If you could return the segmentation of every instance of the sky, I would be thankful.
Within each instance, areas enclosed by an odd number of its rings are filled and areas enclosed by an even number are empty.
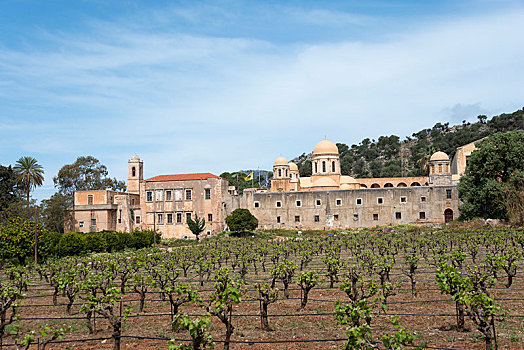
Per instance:
[[[0,165],[14,164],[21,156],[33,156],[45,168],[45,183],[32,194],[41,201],[54,193],[53,178],[63,165],[72,163],[80,156],[92,155],[107,166],[111,177],[127,179],[127,161],[136,153],[143,159],[145,178],[163,174],[202,172],[220,173],[242,169],[271,169],[275,159],[281,155],[289,159],[310,151],[323,139],[350,144],[369,138],[395,134],[402,138],[438,122],[475,121],[479,114],[490,116],[516,111],[524,106],[524,1],[246,1],[205,1],[1,0],[0,11]]]

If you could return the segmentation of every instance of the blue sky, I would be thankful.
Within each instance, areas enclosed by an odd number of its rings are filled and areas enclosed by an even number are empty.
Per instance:
[[[52,179],[62,165],[73,162],[80,155],[93,155],[107,165],[111,176],[126,179],[127,161],[135,152],[144,160],[145,177],[171,173],[228,171],[251,168],[269,169],[279,155],[289,158],[308,152],[325,137],[335,142],[356,143],[366,137],[395,134],[402,137],[439,122],[459,123],[464,119],[474,121],[479,114],[493,115],[520,109],[524,104],[524,1],[250,1],[78,1],[2,0],[0,8],[0,165],[12,164],[23,155],[32,155],[45,167],[46,184],[34,193],[38,199],[48,198],[54,191]]]

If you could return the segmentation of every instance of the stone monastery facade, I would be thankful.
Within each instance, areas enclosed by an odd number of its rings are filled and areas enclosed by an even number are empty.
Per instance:
[[[270,190],[246,189],[242,195],[237,195],[229,186],[228,181],[210,173],[162,175],[143,180],[143,162],[136,154],[128,162],[128,192],[102,191],[80,191],[75,193],[74,218],[74,231],[87,232],[104,230],[131,231],[136,228],[159,230],[164,238],[194,238],[187,225],[187,217],[196,214],[207,222],[203,235],[212,235],[226,229],[225,218],[236,208],[247,208],[259,219],[259,228],[318,229],[367,227],[408,223],[439,223],[451,221],[458,216],[458,201],[457,183],[465,168],[468,157],[475,148],[474,143],[459,147],[452,162],[444,152],[437,152],[431,156],[429,163],[429,175],[422,177],[375,178],[356,179],[341,174],[338,147],[328,140],[323,140],[314,147],[312,158],[312,177],[300,177],[297,165],[280,156],[274,163]]]

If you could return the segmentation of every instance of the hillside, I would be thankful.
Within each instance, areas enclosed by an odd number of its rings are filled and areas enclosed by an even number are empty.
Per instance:
[[[377,140],[366,138],[359,143],[349,146],[343,143],[337,143],[340,154],[342,174],[359,178],[374,177],[422,176],[427,174],[427,167],[429,158],[434,152],[439,150],[445,152],[452,158],[456,148],[497,132],[505,132],[524,129],[524,108],[509,114],[502,114],[488,119],[485,115],[478,116],[478,121],[474,123],[463,123],[459,125],[451,126],[447,123],[443,124],[437,123],[430,129],[423,129],[402,140],[396,135],[380,136]],[[304,153],[292,160],[297,163],[301,176],[311,176],[311,154]]]

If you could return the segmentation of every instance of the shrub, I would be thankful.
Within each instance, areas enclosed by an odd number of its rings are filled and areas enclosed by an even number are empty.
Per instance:
[[[83,236],[81,233],[73,232],[67,232],[69,233],[64,233],[60,239],[57,247],[57,251],[60,256],[80,255],[85,253],[85,241]]]

